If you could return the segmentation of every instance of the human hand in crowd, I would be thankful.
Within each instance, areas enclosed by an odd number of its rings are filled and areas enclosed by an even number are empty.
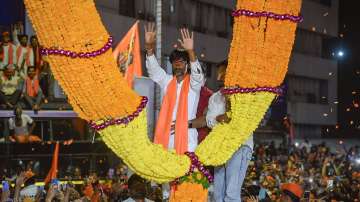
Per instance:
[[[33,110],[36,110],[34,111],[39,110],[39,105],[35,104],[33,107]]]
[[[35,202],[40,202],[42,198],[43,193],[44,192],[40,189],[39,188],[35,196]]]
[[[31,177],[31,173],[30,175],[29,171],[23,171],[23,173],[22,171],[18,177],[17,176],[16,182],[16,186],[20,186],[20,187]]]
[[[64,196],[64,202],[69,202],[71,190],[72,189],[69,184],[68,184],[65,189]]]
[[[10,195],[9,183],[6,181],[3,183],[2,191],[1,200],[1,202],[5,202],[9,199]]]
[[[252,196],[251,196],[245,201],[248,202],[259,202],[259,201],[258,197]]]
[[[60,198],[64,199],[63,193],[61,192],[60,191],[58,185],[51,184],[47,192],[46,198],[45,200],[46,202],[50,202],[55,198]],[[61,195],[62,193],[62,197]]]
[[[14,201],[16,202],[20,201],[20,191],[21,187],[29,178],[33,176],[33,173],[30,171],[24,171],[22,172],[21,172],[19,176],[16,179],[16,183],[14,197]]]
[[[145,48],[149,56],[150,55],[154,53],[154,49],[156,40],[156,31],[155,24],[154,22],[150,22],[144,27],[145,31]]]
[[[181,39],[178,39],[178,40],[180,44],[184,49],[188,51],[192,51],[194,48],[194,36],[193,32],[190,33],[188,29],[184,28],[182,28],[181,30],[180,28],[181,35]]]

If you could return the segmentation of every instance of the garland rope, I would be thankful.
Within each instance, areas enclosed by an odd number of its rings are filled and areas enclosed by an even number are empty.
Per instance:
[[[227,70],[225,81],[226,87],[258,88],[264,86],[274,89],[282,83],[286,73],[295,35],[296,24],[290,20],[279,20],[264,16],[254,17],[239,15],[235,20]],[[120,73],[110,51],[105,51],[95,57],[66,57],[52,54],[47,56],[53,73],[66,93],[71,104],[80,117],[88,121],[95,120],[113,120],[119,117],[128,117],[138,109],[142,102],[142,98],[129,88],[125,80]],[[50,47],[57,50],[70,50],[75,53],[87,53],[102,49],[110,37],[102,23],[93,1],[55,0],[25,0],[25,5],[31,21],[41,44],[45,47]],[[168,182],[185,175],[189,170],[192,161],[185,155],[178,155],[173,151],[166,151],[159,145],[152,144],[147,136],[147,129],[146,110],[139,110],[136,117],[126,124],[110,125],[99,131],[105,143],[135,172],[143,177],[160,183]],[[249,93],[239,93],[230,95],[231,109],[229,115],[232,119],[230,123],[217,125],[205,140],[198,147],[195,152],[202,164],[215,166],[224,164],[241,145],[245,142],[258,126],[266,111],[276,95],[272,92],[260,91]],[[265,11],[275,13],[286,13],[292,16],[298,15],[302,0],[238,0],[236,9],[245,9],[251,11]]]

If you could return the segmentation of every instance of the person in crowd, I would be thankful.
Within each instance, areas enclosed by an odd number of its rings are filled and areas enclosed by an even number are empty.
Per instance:
[[[267,193],[267,191],[266,189],[256,185],[252,185],[242,189],[242,197],[244,202],[271,202],[271,200]]]
[[[14,64],[9,64],[5,66],[4,72],[0,72],[0,102],[3,106],[3,108],[8,108],[13,109],[14,105],[16,105],[21,95],[21,90],[23,82],[19,76],[18,72],[16,71],[15,66]]]
[[[39,43],[38,39],[36,35],[32,35],[30,39],[30,47],[32,48],[33,54],[34,67],[35,67],[37,79],[39,80],[40,87],[44,98],[47,98],[49,95],[50,81],[50,73],[51,75],[49,64],[47,61],[45,61],[40,53],[41,47]],[[44,102],[47,103],[47,99],[44,99]]]
[[[0,45],[2,50],[1,52],[2,52],[0,56],[2,59],[0,62],[0,70],[3,70],[5,66],[6,66],[9,64],[16,64],[16,46],[12,43],[11,42],[10,33],[8,32],[3,32],[2,35],[2,40]]]
[[[172,65],[173,75],[167,74],[159,65],[154,55],[155,41],[155,23],[149,23],[145,28],[145,46],[147,55],[146,62],[146,67],[152,80],[159,84],[164,96],[159,116],[156,127],[154,142],[162,145],[167,149],[175,149],[177,153],[181,154],[187,151],[194,151],[197,145],[197,130],[191,127],[191,120],[196,118],[196,114],[201,88],[204,82],[204,76],[200,64],[196,58],[194,50],[194,43],[193,34],[186,29],[181,29],[181,34],[182,38],[179,41],[184,50],[178,49],[174,50],[170,55],[170,62]]]
[[[206,120],[206,112],[207,114],[209,100],[211,96],[213,93],[211,90],[204,85],[201,89],[200,93],[200,97],[197,110],[196,119],[196,120],[191,121],[194,123],[192,124],[194,128],[197,128],[198,134],[198,142],[199,144],[206,138],[210,131],[206,124],[197,124],[196,121],[197,120],[200,122],[204,123],[204,120]]]
[[[36,112],[40,109],[40,105],[43,98],[43,94],[39,84],[39,80],[37,77],[36,72],[36,68],[33,66],[29,66],[28,69],[27,73],[27,77],[25,79],[23,91],[23,95],[24,99],[31,109],[32,109]]]
[[[172,75],[167,74],[159,65],[154,54],[156,33],[154,23],[149,23],[145,28],[146,67],[148,71],[150,78],[160,86],[163,97],[160,111],[155,130],[154,143],[162,145],[166,149],[175,149],[176,153],[181,154],[187,151],[193,152],[198,144],[198,134],[196,128],[193,128],[191,120],[196,119],[196,115],[200,94],[201,88],[204,83],[204,77],[201,66],[195,55],[194,48],[194,39],[193,34],[186,29],[180,29],[182,39],[179,39],[180,44],[183,49],[175,49],[170,55],[170,62],[172,65]],[[169,198],[169,193],[164,188],[164,198]]]
[[[301,150],[303,148],[305,148],[307,153],[310,153],[312,145],[309,141],[310,140],[306,139],[305,140],[300,146]]]
[[[129,178],[128,183],[129,193],[130,197],[123,202],[150,202],[152,201],[146,198],[147,193],[146,186],[146,181],[136,174],[134,174]]]
[[[40,52],[41,47],[40,46],[36,35],[32,35],[30,38],[30,46],[33,52],[33,56],[34,66],[36,70],[36,74],[39,75],[41,72],[43,63],[42,58]]]
[[[294,129],[292,123],[291,117],[288,113],[283,119],[282,126],[283,124],[284,132],[284,142],[287,147],[288,145],[288,147],[294,143]]]
[[[20,44],[19,40],[19,36],[24,34],[24,25],[22,21],[19,21],[12,25],[11,29],[12,31],[12,36],[14,45],[17,46]]]
[[[241,188],[245,178],[248,165],[252,155],[253,147],[253,138],[251,134],[251,137],[236,151],[228,162],[223,166],[215,167],[214,188],[214,194],[216,202],[241,201]],[[208,110],[206,116],[206,122],[208,127],[213,128],[219,123],[229,122],[231,118],[226,115],[226,112],[229,107],[227,99],[219,90],[210,97],[209,101]],[[220,88],[224,87],[225,75],[226,70],[227,66],[227,61],[222,61],[218,66],[218,72],[217,79],[220,84],[219,86]]]
[[[24,77],[27,75],[27,70],[29,66],[34,66],[34,54],[33,49],[29,46],[28,45],[28,36],[24,34],[18,36],[20,43],[17,47],[16,50],[16,63],[18,67],[20,67],[19,71],[21,76]]]
[[[22,109],[20,105],[17,105],[14,110],[14,114],[15,116],[9,119],[9,126],[11,138],[11,141],[20,143],[37,142],[41,142],[41,139],[37,136],[32,134],[33,131],[35,127],[35,123],[31,117],[26,114],[22,114]]]
[[[281,186],[281,202],[300,202],[300,198],[301,199],[303,194],[303,190],[301,186],[297,184],[293,183],[286,183]]]

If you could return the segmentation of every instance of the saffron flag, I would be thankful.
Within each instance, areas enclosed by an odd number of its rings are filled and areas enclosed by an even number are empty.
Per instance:
[[[142,67],[141,63],[140,44],[139,31],[138,27],[139,21],[137,21],[132,27],[121,41],[113,51],[113,56],[117,62],[119,68],[121,72],[125,77],[130,87],[133,87],[133,83],[134,77],[142,77]]]
[[[56,179],[57,177],[58,164],[59,148],[59,142],[57,142],[55,148],[53,156],[52,161],[51,167],[44,181],[45,184],[49,183],[52,179]]]

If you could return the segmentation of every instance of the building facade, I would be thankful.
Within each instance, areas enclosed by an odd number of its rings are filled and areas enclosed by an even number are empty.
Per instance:
[[[338,36],[338,30],[339,0],[303,0],[302,13],[304,17],[304,22],[299,24],[294,49],[289,66],[289,70],[287,78],[288,87],[287,98],[287,110],[290,115],[295,127],[295,135],[299,138],[319,138],[329,136],[336,129],[337,121],[337,108],[338,100],[337,91],[338,65],[335,55],[336,50],[333,46],[333,41],[336,41]]]

